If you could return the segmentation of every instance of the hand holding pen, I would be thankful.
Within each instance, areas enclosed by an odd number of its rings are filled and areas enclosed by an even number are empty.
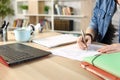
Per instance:
[[[81,30],[81,36],[78,38],[77,43],[80,48],[84,50],[88,49],[88,46],[91,44],[92,40],[91,36],[87,35]]]

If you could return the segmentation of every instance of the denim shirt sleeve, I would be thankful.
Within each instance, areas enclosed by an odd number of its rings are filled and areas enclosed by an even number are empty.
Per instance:
[[[92,16],[90,22],[89,26],[88,27],[88,28],[92,28],[93,30],[97,31],[97,24],[98,26],[97,19],[97,10],[96,10],[98,7],[98,2],[96,0],[96,4],[93,10]]]
[[[116,5],[114,0],[97,0],[96,3],[95,8],[94,6],[93,12],[89,26],[89,28],[93,29],[94,31],[98,33],[99,38],[100,42],[104,37],[108,29],[109,25],[111,21],[111,19],[114,13],[115,9],[115,5]]]
[[[105,2],[106,4],[105,0],[104,2],[101,0],[97,0],[96,3],[95,8],[94,6],[93,12],[89,26],[91,28],[96,31],[98,31],[98,28],[101,28],[100,25],[101,27],[101,23],[104,23],[104,20],[106,13],[104,9],[105,8],[106,8],[105,4],[106,6]],[[98,27],[98,26],[99,26],[100,27]]]

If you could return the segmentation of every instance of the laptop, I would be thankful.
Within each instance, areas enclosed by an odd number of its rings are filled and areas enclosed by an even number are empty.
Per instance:
[[[39,58],[46,56],[52,53],[43,50],[32,47],[19,43],[12,43],[14,44],[10,44],[2,45],[0,47],[0,57],[1,55],[2,59],[5,59],[3,60],[7,62],[6,63],[10,66],[21,63],[27,61],[28,61]]]

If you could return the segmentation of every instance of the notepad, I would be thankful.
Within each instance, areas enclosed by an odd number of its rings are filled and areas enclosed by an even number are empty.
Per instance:
[[[104,70],[118,77],[120,77],[120,52],[116,53],[106,54],[103,54],[95,59],[94,61],[94,65],[99,68]],[[92,60],[93,60],[95,56],[91,56],[93,57],[88,57],[83,60],[87,62],[91,64],[92,64]]]
[[[62,35],[58,35],[50,37],[45,38],[35,39],[32,41],[34,42],[41,45],[51,48],[52,47],[54,47],[66,44],[76,42],[77,38],[77,37],[71,34],[60,34]]]
[[[65,57],[68,58],[81,61],[86,57],[95,55],[100,54],[100,53],[96,51],[98,49],[102,47],[103,46],[99,45],[91,44],[88,48],[88,50],[81,50],[78,46],[77,44],[72,44],[74,45],[71,45],[59,48],[50,50],[52,53],[52,54]]]

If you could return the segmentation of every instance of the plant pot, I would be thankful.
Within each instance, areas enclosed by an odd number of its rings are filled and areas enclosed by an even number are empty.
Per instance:
[[[28,10],[22,10],[22,11],[24,15],[27,14]]]
[[[44,11],[45,14],[48,14],[48,11]]]

